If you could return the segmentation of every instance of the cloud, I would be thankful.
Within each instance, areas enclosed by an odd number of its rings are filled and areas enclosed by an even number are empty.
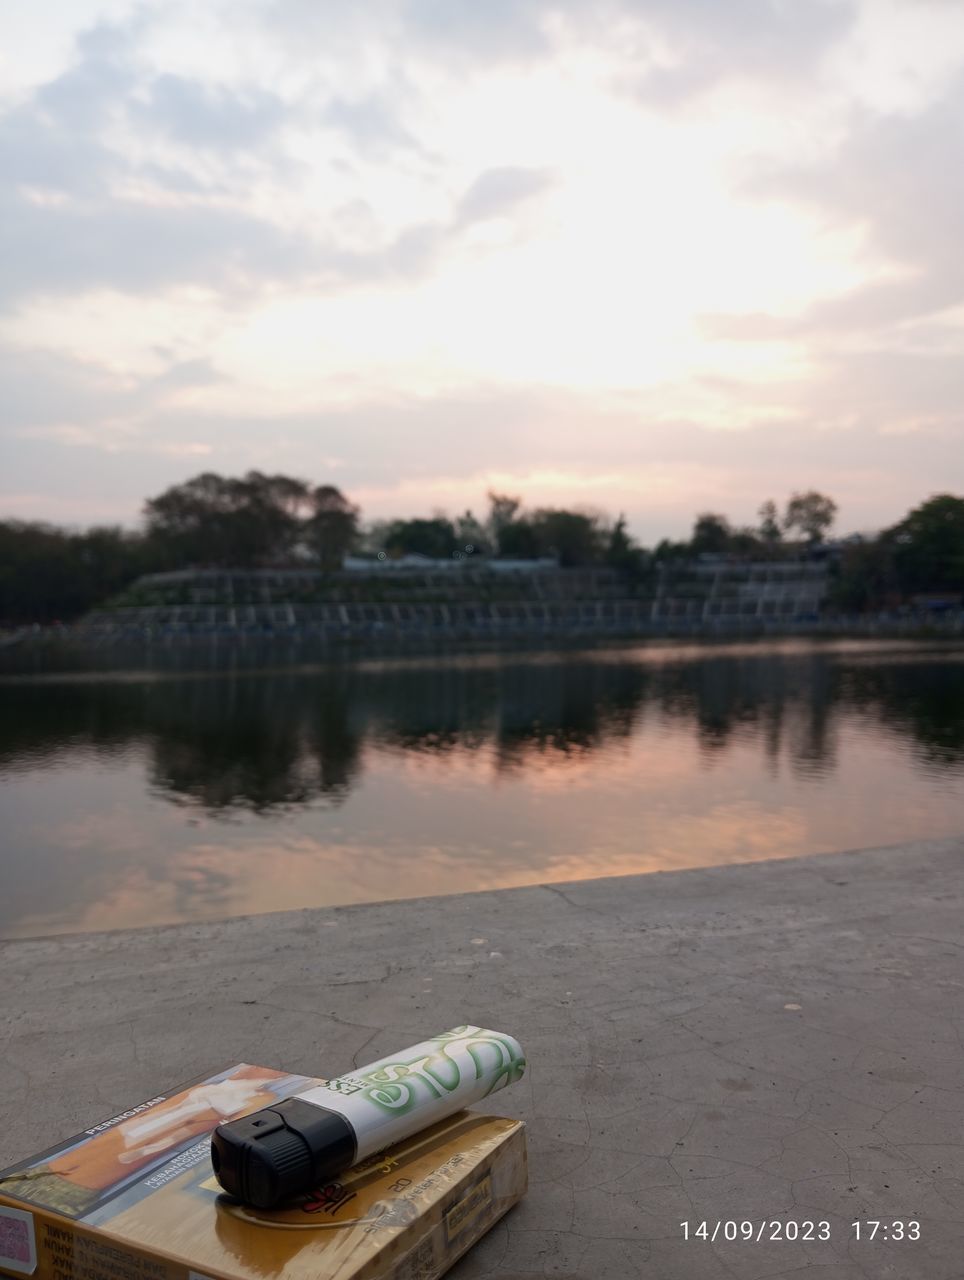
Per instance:
[[[162,129],[174,139],[193,148],[235,149],[256,146],[275,134],[285,119],[287,109],[283,101],[273,93],[252,89],[242,95],[223,89],[215,89],[174,74],[162,74],[151,81],[147,102],[134,105],[133,115],[145,125]]]
[[[849,419],[870,433],[876,426],[886,431],[927,433],[949,441],[956,437],[959,448],[964,435],[964,361],[959,350],[915,352],[883,345],[878,348],[825,354],[818,375],[807,390],[806,401],[815,424],[820,425],[821,417]]]
[[[758,198],[814,207],[831,227],[865,227],[870,246],[891,269],[892,278],[872,279],[843,294],[814,303],[799,317],[781,320],[768,316],[715,318],[710,323],[723,335],[748,338],[872,331],[937,313],[964,302],[964,262],[960,250],[961,229],[964,225],[964,167],[953,162],[964,153],[964,79],[961,75],[939,101],[914,116],[861,114],[834,153],[822,162],[803,167],[766,163],[741,182],[742,193]]]
[[[187,283],[242,293],[272,282],[295,281],[323,289],[386,277],[411,276],[432,262],[445,232],[428,224],[406,227],[387,243],[366,252],[342,247],[331,233],[324,239],[282,228],[262,216],[231,204],[187,173],[151,164],[141,170],[98,142],[47,123],[23,110],[0,120],[0,163],[6,178],[0,196],[0,256],[6,265],[0,281],[0,305],[10,306],[33,295],[49,296],[105,288],[126,292],[156,292]],[[156,191],[127,196],[112,193],[113,184],[123,178],[147,179]],[[241,146],[241,126],[236,118],[229,130],[225,117],[218,126]]]
[[[473,222],[507,213],[545,189],[552,179],[546,170],[506,167],[483,171],[458,202],[450,220],[414,222],[385,239],[375,224],[373,242],[362,248],[353,246],[337,213],[309,235],[286,229],[237,205],[190,174],[150,162],[140,165],[89,136],[68,115],[48,114],[31,105],[0,119],[0,161],[9,183],[0,197],[0,256],[8,264],[0,283],[0,304],[9,307],[26,298],[107,289],[133,293],[156,292],[187,283],[242,294],[279,281],[295,282],[308,291],[331,291],[380,280],[413,280],[431,272],[457,233]],[[224,151],[242,148],[278,129],[283,113],[278,99],[215,95],[176,77],[162,77],[146,105],[135,105],[134,112],[186,139]],[[328,114],[349,113],[352,125],[384,143],[391,136],[402,146],[405,134],[392,135],[381,108],[335,104]],[[122,196],[114,191],[119,181],[145,178],[157,191]],[[87,83],[88,77],[75,69],[65,79]],[[77,113],[81,123],[91,119],[90,111]],[[39,99],[61,83],[40,90]],[[56,92],[59,112],[67,108]]]
[[[8,431],[71,420],[84,423],[96,423],[109,399],[116,394],[118,382],[101,368],[46,351],[16,349],[0,346],[0,386],[4,387],[0,401],[0,428]]]
[[[303,232],[273,222],[270,213],[246,204],[247,190],[258,182],[276,183],[287,160],[278,142],[288,110],[278,95],[254,88],[241,92],[211,87],[172,73],[146,78],[138,69],[130,30],[103,26],[80,38],[75,65],[34,93],[30,101],[0,117],[0,164],[5,180],[0,196],[0,255],[7,266],[0,283],[0,305],[9,308],[32,296],[46,297],[104,289],[134,293],[157,293],[181,285],[203,286],[238,296],[283,282],[310,292],[326,293],[376,281],[414,280],[431,272],[459,232],[471,223],[512,209],[548,185],[548,174],[536,169],[505,167],[482,172],[447,219],[413,220],[387,234],[373,219],[361,247],[337,208]],[[336,128],[378,156],[401,149],[432,159],[402,124],[385,93],[351,99],[334,95],[311,123]],[[148,141],[158,133],[182,147],[183,161],[151,151]],[[209,150],[217,165],[191,166],[191,154]],[[124,130],[134,127],[142,144],[135,152],[123,144]]]
[[[325,54],[338,58],[357,56],[359,48],[396,51],[402,60],[418,59],[460,69],[530,61],[550,54],[553,45],[547,30],[547,19],[558,10],[578,10],[577,0],[487,0],[483,3],[453,3],[449,0],[369,0],[365,5],[321,6],[314,0],[264,0],[259,10],[261,26],[268,37],[304,49],[323,39]]]
[[[13,306],[26,298],[103,289],[145,294],[191,283],[238,297],[283,283],[309,292],[327,293],[377,281],[413,281],[430,275],[467,226],[511,214],[547,190],[556,177],[547,167],[519,164],[490,165],[465,189],[448,216],[411,217],[407,225],[373,229],[362,242],[324,209],[300,232],[275,220],[269,202],[251,200],[253,190],[288,189],[296,163],[285,151],[285,130],[291,119],[308,129],[335,129],[349,140],[355,158],[382,163],[407,153],[431,164],[436,189],[422,187],[423,207],[439,205],[442,163],[403,120],[403,111],[428,103],[418,73],[425,61],[450,73],[449,52],[457,46],[484,71],[502,56],[550,57],[561,19],[575,29],[586,20],[574,0],[496,0],[486,5],[452,5],[434,0],[408,0],[400,6],[376,1],[370,10],[324,16],[332,38],[321,52],[325,83],[332,78],[332,52],[349,45],[359,59],[381,50],[381,84],[352,96],[328,91],[324,104],[288,104],[264,85],[218,86],[172,71],[152,74],[146,18],[97,27],[79,37],[74,65],[36,91],[31,101],[0,119],[0,161],[8,189],[0,198],[0,252],[10,266],[0,283],[0,305]],[[811,17],[801,20],[770,0],[733,0],[753,57],[771,55],[783,40],[796,49],[815,47],[841,23],[841,4],[815,0]],[[693,0],[642,9],[632,0],[605,0],[606,11],[659,30],[681,49],[706,50],[719,38],[724,62],[734,65],[732,36],[710,0]],[[311,16],[299,0],[288,0],[260,13],[275,29]],[[291,67],[302,65],[313,38],[308,29]],[[398,52],[410,48],[424,61],[404,64]],[[356,179],[346,176],[345,195],[358,201]],[[176,145],[173,155],[151,145],[158,137]]]
[[[452,3],[448,0],[404,0],[401,9],[404,30],[426,48],[443,56],[460,55],[474,61],[517,60],[549,55],[552,46],[546,31],[546,19],[554,7],[545,0],[488,0],[484,3]],[[565,10],[573,6],[564,0],[558,7]]]
[[[154,391],[178,390],[186,388],[210,386],[225,381],[225,376],[215,369],[208,359],[195,358],[187,360],[177,361],[169,365],[165,371],[151,379],[147,385]]]
[[[99,437],[106,446],[115,443],[116,432],[130,433],[143,415],[159,412],[183,390],[225,383],[226,377],[206,359],[176,360],[167,352],[157,351],[158,358],[167,360],[162,372],[139,376],[112,374],[98,365],[48,351],[0,346],[0,384],[4,388],[0,404],[0,430],[8,441],[27,435],[41,436],[59,433],[59,437],[96,445]]]
[[[19,187],[83,198],[102,192],[108,177],[117,167],[117,158],[97,139],[65,126],[56,118],[51,119],[32,107],[17,109],[0,118],[0,198],[5,190],[7,203],[13,199],[12,193]]]
[[[117,199],[84,206],[39,206],[19,197],[0,203],[0,257],[8,264],[0,281],[0,301],[10,303],[26,296],[79,292],[100,288],[134,292],[159,290],[180,284],[208,285],[229,290],[250,286],[254,278],[292,278],[310,269],[312,256],[301,239],[243,212],[215,207],[159,207],[141,202]]]
[[[265,0],[258,13],[267,39],[284,42],[288,49],[311,47],[323,37],[325,57],[344,58],[375,50],[409,67],[424,66],[457,75],[551,62],[562,42],[599,48],[635,66],[620,77],[643,99],[665,105],[688,98],[735,76],[752,76],[777,81],[807,73],[848,30],[857,12],[853,0],[810,0],[806,3],[787,3],[783,0],[601,0],[589,6],[579,0],[488,0],[484,3],[453,3],[449,0],[374,0],[336,12],[307,0]]]
[[[336,93],[330,98],[322,113],[322,122],[339,132],[350,142],[355,151],[363,157],[384,158],[399,152],[410,152],[435,164],[441,161],[426,150],[414,134],[401,123],[404,101],[411,96],[411,88],[396,81],[392,86],[392,92],[383,91],[350,98]]]
[[[728,80],[742,78],[785,85],[787,80],[805,75],[842,39],[856,18],[856,6],[848,0],[809,0],[801,5],[774,0],[669,0],[655,6],[647,0],[626,0],[617,8],[638,22],[640,29],[660,48],[666,64],[648,67],[634,84],[637,97],[648,105],[670,107],[686,102]]]
[[[27,296],[72,293],[100,287],[131,291],[156,290],[185,282],[235,288],[252,277],[290,278],[312,264],[304,240],[241,207],[210,199],[212,184],[201,184],[188,172],[147,159],[142,168],[139,157],[117,141],[117,130],[133,123],[141,136],[148,121],[191,147],[208,146],[224,151],[251,145],[279,126],[283,106],[273,95],[255,92],[242,96],[210,89],[170,74],[148,81],[146,100],[136,97],[143,84],[134,53],[136,26],[97,27],[79,38],[75,65],[35,91],[31,100],[0,117],[0,255],[6,265],[0,285],[0,302],[9,305]],[[131,185],[146,181],[154,193],[130,192]]]
[[[522,203],[545,192],[556,181],[550,170],[509,166],[489,169],[480,174],[470,185],[458,202],[455,217],[456,224],[463,227],[479,222],[508,215]]]
[[[938,314],[959,304],[964,298],[964,271],[954,262],[945,273],[921,269],[902,279],[873,281],[836,296],[813,303],[797,316],[775,316],[764,312],[737,314],[707,314],[697,318],[702,329],[708,336],[738,341],[786,341],[804,338],[829,341],[836,335],[871,333]]]
[[[138,23],[127,25],[100,24],[80,34],[75,42],[79,60],[53,80],[43,85],[35,92],[33,106],[43,119],[66,127],[74,134],[91,132],[108,122],[119,104],[137,83],[132,61],[136,43]]]

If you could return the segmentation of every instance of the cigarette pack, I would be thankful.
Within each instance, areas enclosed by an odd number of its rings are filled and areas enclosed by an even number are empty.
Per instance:
[[[239,1117],[318,1084],[319,1080],[240,1063],[181,1089],[153,1097],[61,1144],[0,1173],[0,1275],[15,1277],[33,1276],[43,1280],[261,1280],[427,1280],[438,1278],[525,1193],[527,1182],[525,1127],[521,1121],[463,1111],[432,1126],[275,1210],[259,1211],[226,1196],[215,1178],[210,1159],[210,1134],[220,1121]]]

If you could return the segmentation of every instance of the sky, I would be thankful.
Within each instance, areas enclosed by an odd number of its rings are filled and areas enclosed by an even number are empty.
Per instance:
[[[964,8],[958,0],[255,0],[37,0],[0,9],[0,518],[135,526],[145,499],[206,469],[236,476],[253,469],[337,485],[369,520],[470,509],[484,515],[489,489],[520,495],[526,504],[622,512],[643,544],[685,535],[702,510],[753,525],[761,502],[815,487],[838,501],[837,533],[881,529],[936,492],[964,492]]]

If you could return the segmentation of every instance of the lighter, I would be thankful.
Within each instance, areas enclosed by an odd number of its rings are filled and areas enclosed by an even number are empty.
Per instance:
[[[461,1026],[241,1118],[217,1126],[212,1136],[211,1160],[218,1179],[225,1191],[258,1208],[269,1208],[301,1192],[307,1192],[338,1173],[521,1078],[526,1062],[519,1042],[510,1035],[473,1026]]]

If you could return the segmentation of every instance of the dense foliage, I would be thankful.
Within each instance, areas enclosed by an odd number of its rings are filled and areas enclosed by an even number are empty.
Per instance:
[[[74,533],[42,523],[0,521],[0,619],[7,623],[48,622],[71,619],[117,591],[135,577],[160,567],[153,548],[142,535],[129,533],[119,528],[94,528],[82,533]]]
[[[942,493],[933,497],[916,507],[898,523],[884,531],[875,539],[856,543],[846,548],[840,560],[832,593],[833,603],[853,610],[891,608],[919,597],[941,600],[952,606],[964,596],[964,498]]]
[[[325,566],[337,566],[357,535],[358,511],[330,484],[313,489],[308,482],[281,475],[269,476],[253,471],[238,480],[207,472],[168,490],[145,504],[147,538],[161,548],[166,561],[178,565],[251,568],[287,562],[302,544]]]

